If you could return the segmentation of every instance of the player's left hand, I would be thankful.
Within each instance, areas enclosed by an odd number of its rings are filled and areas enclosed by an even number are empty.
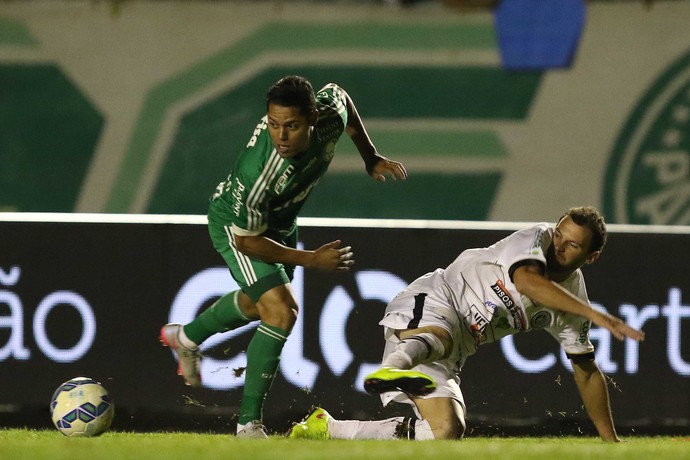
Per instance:
[[[594,311],[596,313],[592,320],[597,326],[603,327],[610,331],[618,340],[624,340],[626,337],[637,341],[643,341],[645,338],[645,333],[630,326],[618,317],[602,312]]]
[[[370,176],[377,181],[382,182],[386,182],[386,175],[390,175],[395,180],[399,179],[404,180],[407,178],[407,171],[402,163],[390,160],[383,156],[376,154],[376,158],[375,161],[369,162],[366,166],[367,171]]]

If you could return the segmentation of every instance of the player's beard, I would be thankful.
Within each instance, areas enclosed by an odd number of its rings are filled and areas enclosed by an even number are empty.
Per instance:
[[[553,242],[548,248],[546,254],[546,261],[547,273],[553,275],[560,276],[569,274],[571,268],[564,265],[559,262],[556,256],[554,247]]]

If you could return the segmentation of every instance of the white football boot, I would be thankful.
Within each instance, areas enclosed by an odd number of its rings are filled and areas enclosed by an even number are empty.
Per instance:
[[[169,347],[176,353],[178,360],[178,369],[177,373],[184,378],[186,384],[193,387],[201,387],[201,381],[200,367],[201,355],[198,347],[192,348],[187,347],[180,342],[179,335],[182,331],[182,324],[169,323],[162,327],[160,333],[160,340],[163,345]]]

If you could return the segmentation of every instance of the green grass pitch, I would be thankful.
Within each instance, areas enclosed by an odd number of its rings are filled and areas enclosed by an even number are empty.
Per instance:
[[[633,459],[673,460],[690,459],[690,437],[629,437],[619,444],[607,444],[593,437],[565,437],[525,438],[487,437],[467,438],[462,441],[360,441],[328,440],[324,441],[292,440],[273,435],[267,440],[239,440],[230,435],[187,433],[152,433],[108,432],[97,438],[68,438],[53,430],[6,429],[0,431],[0,459],[27,460],[51,459],[51,460],[92,458],[101,460],[116,459],[174,460],[231,459],[269,459],[273,460],[308,459],[330,460],[383,459],[397,460],[446,459],[498,460],[507,459],[554,459],[558,460]]]

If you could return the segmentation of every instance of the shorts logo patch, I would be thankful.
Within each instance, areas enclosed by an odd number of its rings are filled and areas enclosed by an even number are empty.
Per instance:
[[[687,134],[690,129],[690,51],[674,63],[656,80],[639,102],[617,139],[607,170],[603,198],[604,212],[613,222],[636,224],[690,225],[690,138]]]

